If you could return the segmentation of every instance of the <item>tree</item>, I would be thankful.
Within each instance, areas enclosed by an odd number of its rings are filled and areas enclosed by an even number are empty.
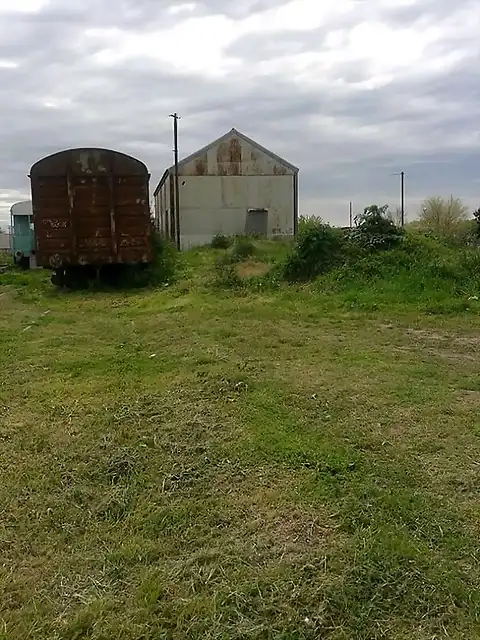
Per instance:
[[[394,212],[389,209],[386,212],[385,217],[392,222],[397,226],[402,226],[402,212],[401,207],[397,206]]]
[[[479,208],[473,211],[473,215],[475,222],[475,228],[476,236],[480,238],[480,206]]]
[[[395,246],[403,239],[403,229],[396,226],[389,216],[389,210],[388,205],[379,206],[377,205],[372,205],[365,208],[363,214],[355,216],[355,227],[350,234],[351,238],[360,245],[366,248],[373,249],[387,249]]]
[[[448,200],[439,196],[435,196],[425,200],[422,206],[422,210],[420,216],[420,222],[423,229],[442,236],[450,236],[456,234],[461,223],[468,219],[468,207],[458,198],[451,196]]]

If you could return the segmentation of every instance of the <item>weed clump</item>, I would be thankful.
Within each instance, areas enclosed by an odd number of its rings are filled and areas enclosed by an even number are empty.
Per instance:
[[[220,233],[217,233],[213,238],[211,242],[211,248],[216,249],[226,249],[230,248],[232,244],[232,240],[231,238]]]
[[[242,282],[240,277],[237,271],[235,261],[233,261],[230,253],[227,252],[217,257],[215,261],[215,276],[214,285],[219,288],[235,289],[241,286]]]
[[[236,236],[233,245],[231,255],[233,261],[238,262],[242,261],[252,256],[255,252],[255,246],[251,239],[247,237],[243,236]]]

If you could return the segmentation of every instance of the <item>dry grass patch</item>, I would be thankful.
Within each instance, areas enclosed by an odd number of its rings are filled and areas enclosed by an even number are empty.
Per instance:
[[[241,278],[256,277],[260,277],[266,275],[272,266],[258,261],[249,260],[247,261],[241,262],[236,265],[236,270],[238,274]]]

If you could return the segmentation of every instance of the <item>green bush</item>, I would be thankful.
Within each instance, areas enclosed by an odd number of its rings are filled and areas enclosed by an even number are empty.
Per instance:
[[[288,281],[304,281],[311,280],[340,263],[343,259],[344,243],[342,230],[334,229],[320,220],[321,219],[302,220],[294,247],[285,260],[282,271],[284,279]]]
[[[149,266],[150,276],[150,284],[153,285],[163,284],[172,280],[174,277],[177,264],[177,250],[169,240],[155,231],[152,231],[150,236],[153,258]]]
[[[390,249],[398,245],[402,242],[404,235],[403,229],[397,227],[393,221],[387,217],[388,213],[388,205],[380,207],[376,205],[372,205],[364,209],[364,213],[355,218],[355,227],[350,233],[350,239],[361,247],[373,251]]]
[[[480,238],[480,207],[473,211],[473,229],[475,237],[478,239]]]
[[[215,249],[228,249],[232,244],[232,240],[231,238],[220,233],[219,233],[214,236],[211,242],[211,247]]]

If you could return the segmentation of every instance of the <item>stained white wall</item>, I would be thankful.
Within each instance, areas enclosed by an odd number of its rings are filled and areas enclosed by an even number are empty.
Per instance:
[[[248,209],[268,209],[268,236],[292,235],[294,231],[295,199],[294,181],[296,172],[293,167],[232,130],[229,134],[220,139],[216,143],[181,162],[179,166],[179,189],[181,245],[183,249],[209,243],[217,233],[232,235],[244,233]],[[162,231],[173,237],[170,221],[170,175],[155,198],[155,211]]]
[[[293,175],[241,176],[205,176],[185,176],[179,181],[180,205],[180,224],[182,249],[209,243],[216,234],[232,235],[244,233],[247,213],[249,208],[264,208],[268,210],[268,236],[292,235],[294,224],[294,202]]]

